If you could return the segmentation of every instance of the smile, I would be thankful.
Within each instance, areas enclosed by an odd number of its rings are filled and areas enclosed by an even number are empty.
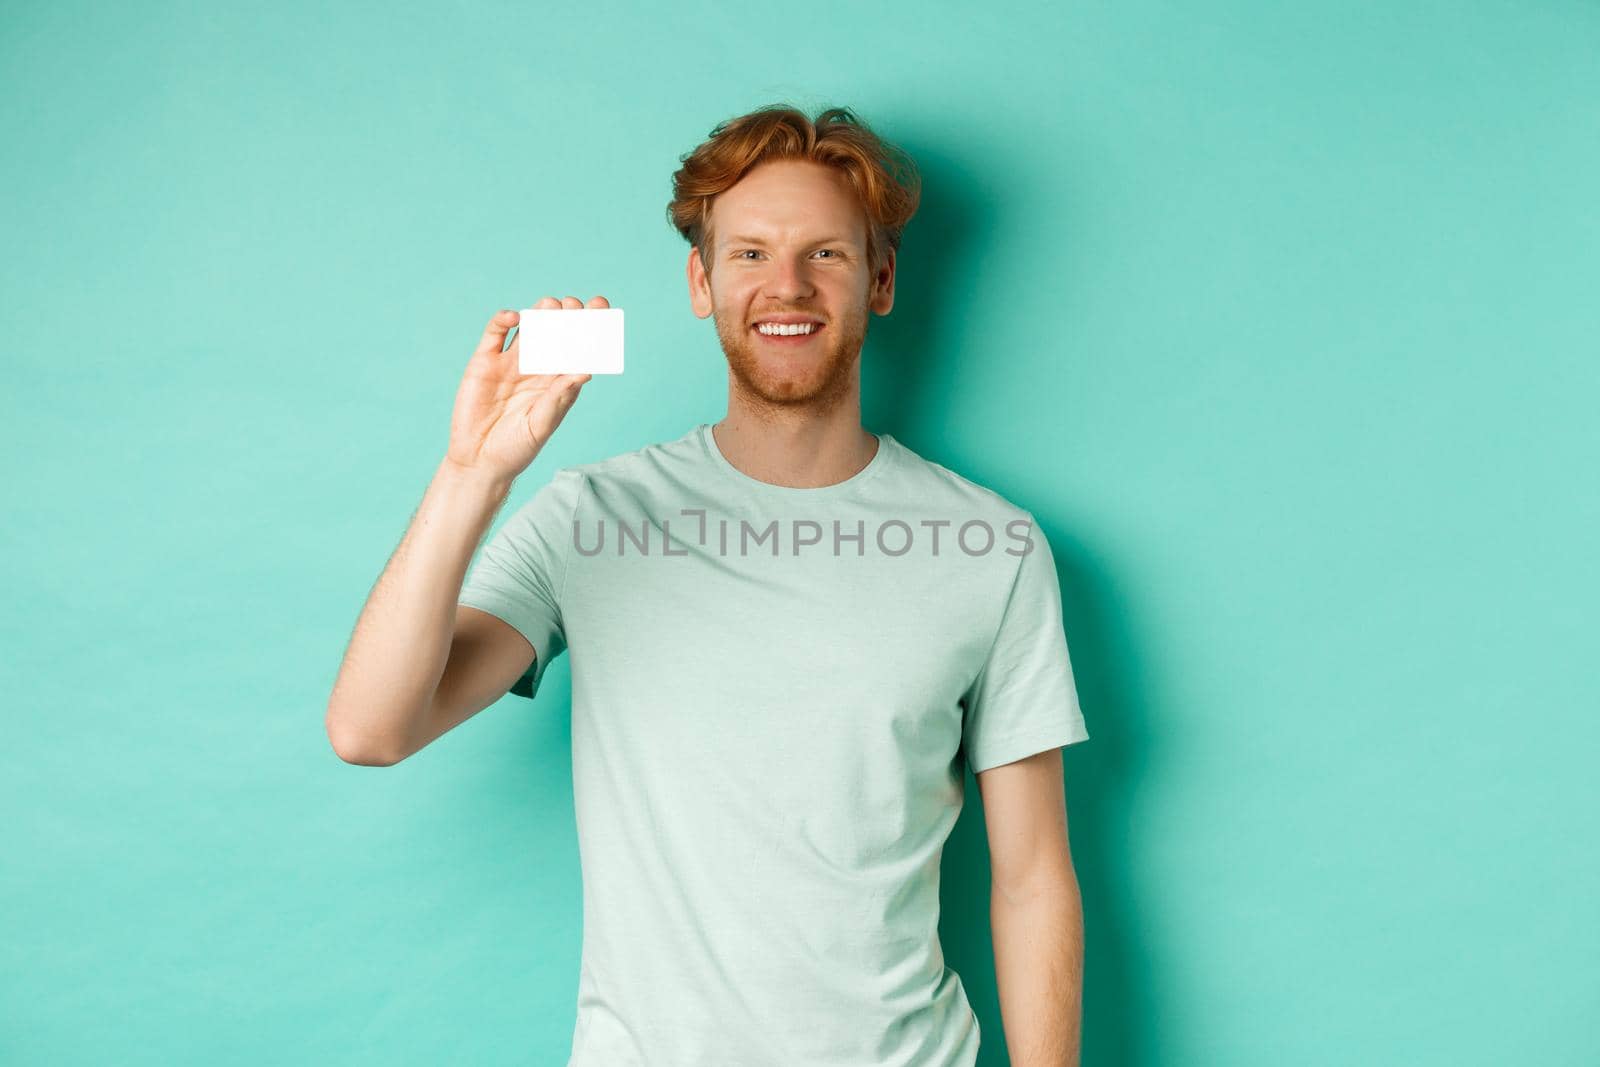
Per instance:
[[[823,329],[823,325],[819,323],[783,324],[761,323],[751,328],[766,341],[782,345],[796,345],[804,343]]]

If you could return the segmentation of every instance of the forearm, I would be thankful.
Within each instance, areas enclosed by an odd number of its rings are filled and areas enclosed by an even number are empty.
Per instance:
[[[1032,891],[1006,891],[998,885],[991,891],[991,926],[1003,1028],[1012,1067],[1076,1067],[1079,1063],[1083,960],[1083,922],[1081,898],[1075,876],[1069,870],[1068,877]]]
[[[482,475],[446,460],[440,464],[400,543],[373,588],[358,619],[331,693],[326,719],[327,734],[340,756],[353,762],[390,762],[431,702],[449,656],[457,600],[473,554],[510,490],[511,481]]]

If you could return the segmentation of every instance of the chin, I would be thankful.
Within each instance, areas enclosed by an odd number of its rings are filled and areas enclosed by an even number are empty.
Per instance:
[[[719,321],[718,336],[732,374],[746,392],[773,406],[802,406],[819,402],[848,391],[864,333],[848,330],[831,345],[814,357],[815,362],[808,364],[785,360],[770,353],[765,353],[743,335],[729,336]],[[842,351],[843,347],[855,349],[847,359]]]

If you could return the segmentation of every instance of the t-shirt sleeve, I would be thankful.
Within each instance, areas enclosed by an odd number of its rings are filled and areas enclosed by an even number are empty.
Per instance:
[[[1047,540],[1029,514],[1031,548],[1021,556],[991,650],[972,685],[963,696],[963,745],[969,767],[976,773],[1044,751],[1082,741],[1089,737],[1079,703],[1063,625],[1059,583],[1054,558]]]
[[[560,469],[503,523],[484,545],[465,578],[457,603],[492,614],[517,629],[535,650],[534,662],[508,692],[531,700],[550,661],[566,649],[561,603],[573,534],[572,524],[585,480],[576,470]]]

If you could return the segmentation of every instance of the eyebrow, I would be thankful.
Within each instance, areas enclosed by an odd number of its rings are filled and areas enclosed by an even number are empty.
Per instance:
[[[764,239],[753,236],[734,236],[727,239],[728,244],[744,244],[763,245],[767,243]],[[826,243],[841,244],[851,244],[855,243],[849,238],[838,236],[829,236],[816,239],[808,243],[822,244]]]

